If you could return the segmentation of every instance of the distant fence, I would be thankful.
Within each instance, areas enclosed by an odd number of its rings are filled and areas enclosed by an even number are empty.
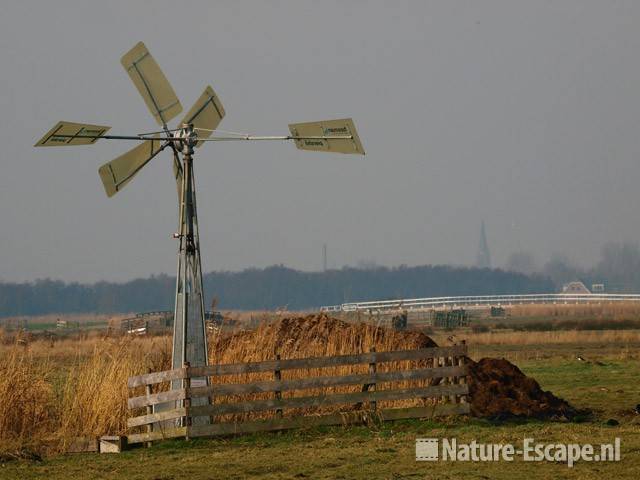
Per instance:
[[[134,316],[125,318],[119,320],[119,327],[122,332],[131,335],[146,335],[150,333],[160,333],[165,332],[171,329],[173,325],[174,311],[150,311],[138,313]],[[206,311],[204,316],[210,331],[216,331],[219,326],[223,321],[223,317],[221,313],[217,311]]]
[[[462,307],[468,309],[485,308],[493,306],[505,306],[529,304],[593,304],[619,302],[640,302],[640,294],[526,294],[522,295],[496,295],[474,296],[459,296],[420,298],[345,303],[340,305],[326,306],[320,307],[320,311],[331,312],[350,312],[363,311],[372,313],[397,310],[454,309]]]
[[[128,398],[128,408],[135,410],[144,409],[144,414],[128,418],[128,429],[146,429],[144,433],[131,433],[126,437],[129,444],[148,442],[166,438],[212,436],[317,426],[362,423],[372,419],[393,420],[469,413],[468,394],[466,357],[467,345],[410,350],[366,353],[350,355],[266,361],[236,364],[223,364],[200,367],[185,366],[179,369],[146,374],[129,378],[128,387],[132,389],[144,387],[145,394]],[[308,370],[357,365],[368,366],[368,373],[340,375],[304,376]],[[270,373],[273,379],[241,383],[222,383],[214,381],[218,377],[256,373]],[[282,397],[284,392],[356,385],[358,391]],[[346,411],[319,415],[295,414],[299,409],[345,405]],[[401,400],[418,400],[421,406],[378,409],[378,402],[391,402]],[[271,417],[258,420],[226,421],[221,419],[256,412],[260,415],[271,411]],[[182,388],[152,393],[153,389],[176,380],[182,380]],[[282,371],[303,370],[300,377],[282,380]],[[266,394],[272,398],[242,400],[241,395]],[[394,387],[393,383],[409,383],[422,380],[422,386]],[[400,366],[395,370],[377,371],[380,364]],[[200,385],[202,377],[211,377],[212,385],[195,386],[196,380]],[[159,405],[164,405],[163,411],[153,411]],[[232,401],[220,402],[220,397]]]

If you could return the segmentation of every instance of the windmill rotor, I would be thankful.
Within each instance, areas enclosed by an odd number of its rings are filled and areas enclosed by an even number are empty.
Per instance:
[[[135,141],[139,144],[98,168],[98,173],[107,196],[111,197],[123,189],[142,169],[167,148],[172,151],[172,165],[178,192],[179,214],[179,229],[174,235],[179,244],[174,316],[172,362],[173,368],[179,368],[188,363],[193,366],[207,366],[207,347],[195,184],[193,169],[194,151],[208,142],[233,141],[292,141],[298,149],[321,152],[352,154],[366,154],[351,118],[290,124],[288,135],[266,136],[226,132],[217,129],[225,115],[225,109],[211,86],[207,86],[176,127],[170,130],[168,123],[179,115],[183,109],[177,95],[156,61],[143,43],[139,42],[121,58],[121,62],[154,119],[162,130],[130,135],[106,135],[111,127],[99,125],[60,121],[34,145],[38,147],[92,145],[101,140]],[[208,378],[191,379],[191,386],[208,386]],[[180,407],[180,402],[157,406],[161,409]],[[179,379],[172,384],[172,389],[181,388]],[[208,416],[193,421],[208,422]]]

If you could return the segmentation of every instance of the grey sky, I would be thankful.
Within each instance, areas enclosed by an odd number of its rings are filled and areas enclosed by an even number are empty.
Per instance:
[[[204,271],[283,263],[300,269],[320,269],[323,243],[328,243],[329,265],[353,264],[365,258],[384,265],[440,263],[471,264],[475,259],[481,219],[485,221],[494,264],[501,264],[518,247],[532,252],[540,262],[561,251],[582,264],[591,264],[607,240],[634,241],[640,232],[636,203],[640,178],[640,2],[524,1],[358,2],[354,1],[226,2],[33,2],[4,1],[0,21],[0,137],[2,145],[0,184],[0,280],[17,281],[46,277],[85,281],[120,280],[162,272],[173,273],[175,266],[176,195],[168,153],[157,158],[123,191],[110,200],[105,196],[97,172],[98,166],[130,148],[130,144],[103,141],[92,147],[35,149],[31,145],[60,119],[113,126],[112,133],[136,133],[156,126],[118,59],[139,40],[143,40],[164,70],[187,111],[207,83],[214,87],[227,111],[221,129],[270,134],[286,133],[288,123],[353,116],[368,155],[364,157],[301,152],[289,144],[208,144],[197,152],[196,169]]]

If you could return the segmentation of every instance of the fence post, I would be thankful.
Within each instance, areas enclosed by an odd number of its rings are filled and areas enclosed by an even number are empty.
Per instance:
[[[376,349],[374,345],[369,351],[374,354],[374,358],[373,362],[369,363],[369,375],[373,378],[377,371],[375,356]],[[377,407],[377,401],[373,400],[368,403],[371,411],[376,411]],[[374,381],[368,384],[367,391],[376,391],[376,382]]]
[[[189,428],[191,424],[190,410],[191,404],[190,392],[191,382],[190,362],[185,362],[183,367],[185,368],[186,372],[185,378],[183,380],[183,386],[185,393],[185,398],[183,403],[185,410],[185,420],[184,425],[186,428],[185,440],[189,440]]]
[[[462,340],[462,345],[465,346],[465,354],[461,355],[458,359],[458,365],[462,367],[464,367],[466,362],[466,340]],[[463,385],[467,383],[466,380],[466,375],[461,375],[463,376],[458,377],[458,383]],[[460,403],[466,403],[467,400],[465,395],[461,395],[458,397]]]
[[[277,382],[281,380],[281,370],[277,368],[274,372],[274,378]],[[282,392],[280,390],[276,390],[278,391],[275,391],[275,399],[277,400],[281,400],[282,396]],[[275,414],[276,412],[276,418],[282,418],[283,414],[283,410],[279,408],[277,408]],[[280,354],[276,354],[276,360],[278,361],[281,359]]]
[[[146,384],[145,387],[145,394],[149,397],[152,393],[152,388],[150,384]],[[154,424],[150,423],[146,425],[146,429],[147,433],[149,433],[153,432],[153,425]],[[149,415],[153,413],[153,408],[151,405],[147,405],[146,408],[146,414]],[[146,443],[146,447],[149,448],[152,446],[152,442],[150,441]],[[146,373],[150,373],[153,371],[149,368]]]
[[[446,360],[447,366],[453,366],[457,364],[455,355],[450,357],[447,357]],[[452,375],[448,377],[449,382],[449,385],[453,385],[457,383],[455,378],[456,377]],[[449,402],[452,403],[456,403],[456,395],[452,393],[449,397]]]
[[[444,367],[446,363],[445,358],[446,357],[439,357],[438,362],[438,366],[440,367]],[[441,378],[441,385],[446,386],[448,383],[448,379],[444,374]],[[442,404],[447,403],[448,397],[445,395],[441,395],[441,400]]]

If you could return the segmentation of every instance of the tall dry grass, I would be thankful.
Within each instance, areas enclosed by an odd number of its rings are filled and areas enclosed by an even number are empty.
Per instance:
[[[63,450],[75,437],[125,433],[127,413],[127,377],[147,372],[168,369],[170,362],[170,339],[166,337],[155,337],[148,339],[131,338],[107,339],[92,341],[78,349],[74,358],[50,356],[51,348],[43,341],[32,344],[16,343],[12,346],[4,348],[0,357],[0,448],[12,448],[16,446],[37,446],[57,451]],[[60,358],[65,358],[64,364],[59,362]]]
[[[640,302],[624,302],[605,302],[598,304],[538,304],[516,305],[507,307],[508,312],[510,317],[536,317],[548,319],[561,318],[582,318],[603,319],[616,321],[619,320],[631,320],[640,318]]]
[[[0,448],[13,448],[20,445],[31,446],[36,444],[45,436],[55,429],[55,421],[51,410],[55,408],[54,375],[54,365],[48,362],[36,361],[27,349],[21,345],[16,344],[2,358],[0,362]]]
[[[523,331],[496,330],[492,331],[476,333],[472,332],[467,332],[456,334],[459,338],[464,339],[471,345],[533,345],[556,344],[618,344],[622,345],[635,344],[640,344],[640,330],[586,330],[552,331]],[[451,334],[450,332],[445,334],[432,335],[435,341],[446,345],[446,340]]]
[[[156,337],[149,340],[124,338],[113,341],[107,341],[94,346],[93,353],[70,369],[60,396],[60,413],[58,433],[63,442],[74,437],[108,434],[121,434],[125,432],[128,413],[126,402],[128,397],[127,378],[150,371],[166,370],[170,364],[170,347],[168,337]]]

